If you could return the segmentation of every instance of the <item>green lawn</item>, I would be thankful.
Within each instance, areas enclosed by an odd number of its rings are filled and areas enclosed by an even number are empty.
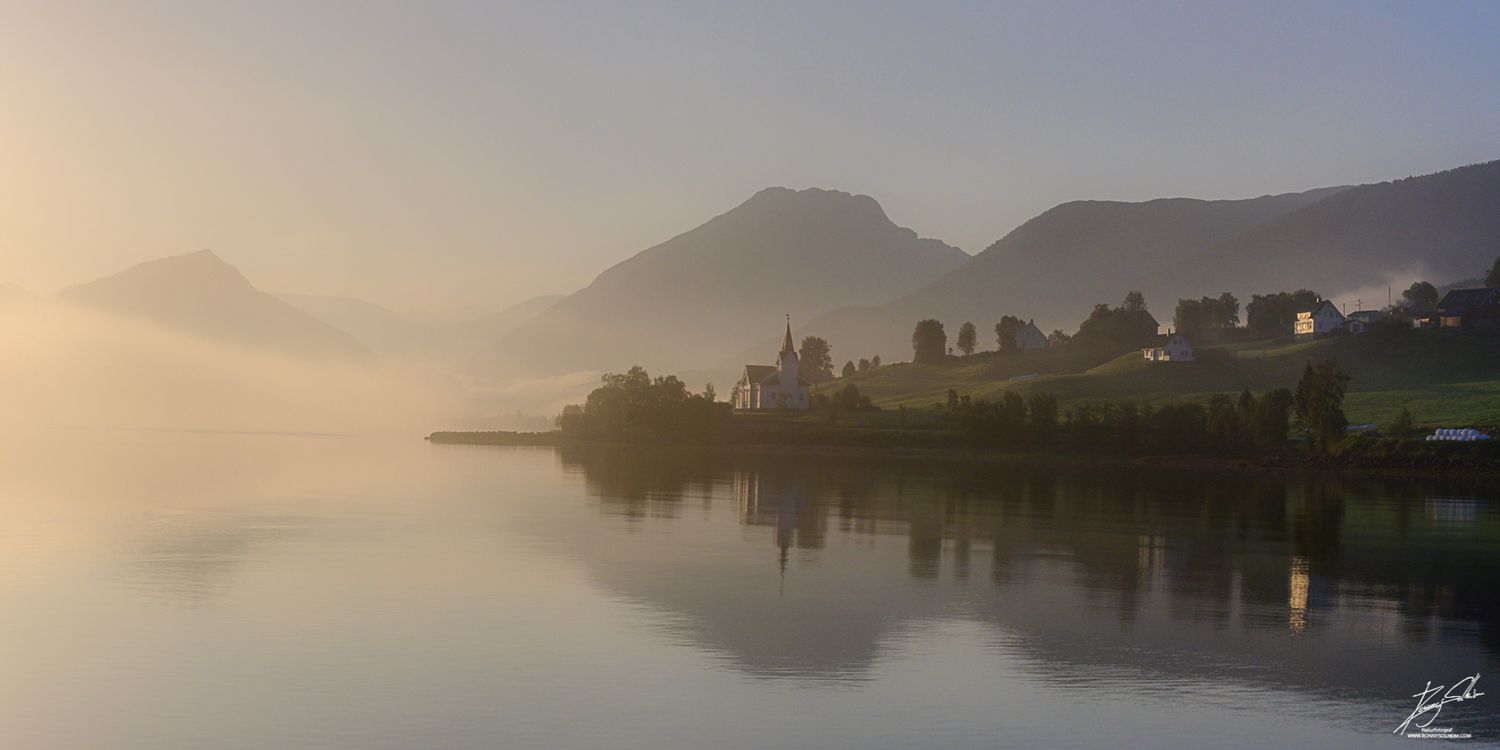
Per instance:
[[[1246,388],[1260,392],[1280,387],[1293,388],[1306,363],[1334,359],[1352,376],[1346,410],[1352,423],[1386,423],[1405,405],[1420,424],[1456,426],[1500,426],[1500,335],[1443,331],[1411,331],[1385,335],[1343,336],[1307,342],[1261,341],[1216,347],[1220,355],[1199,353],[1203,360],[1190,363],[1153,363],[1132,352],[1103,362],[1067,348],[1023,355],[984,354],[935,365],[896,364],[824,385],[820,390],[836,389],[851,381],[880,406],[890,409],[904,404],[909,412],[944,402],[948,388],[975,398],[994,398],[1003,391],[1055,393],[1064,408],[1084,401],[1131,400],[1154,403],[1203,398],[1215,393],[1236,394]]]

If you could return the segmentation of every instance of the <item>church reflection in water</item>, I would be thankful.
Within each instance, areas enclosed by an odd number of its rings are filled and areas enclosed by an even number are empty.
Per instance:
[[[806,501],[805,487],[801,481],[785,478],[777,479],[755,472],[735,471],[732,476],[733,494],[737,503],[740,521],[748,525],[769,526],[774,529],[774,541],[779,552],[778,561],[780,571],[784,577],[790,549],[801,527],[799,519]]]
[[[1259,679],[1297,688],[1366,691],[1386,697],[1407,695],[1413,675],[1488,672],[1500,657],[1500,534],[1500,509],[1478,498],[1500,496],[1492,487],[1464,482],[1426,482],[1122,469],[1079,470],[1002,464],[970,465],[889,459],[727,456],[703,452],[567,449],[561,461],[582,475],[604,511],[671,524],[683,502],[702,502],[715,519],[730,508],[743,535],[716,548],[712,585],[665,585],[653,571],[632,572],[630,556],[594,561],[601,582],[694,622],[695,638],[748,671],[786,676],[856,676],[879,658],[880,643],[905,623],[956,617],[985,622],[1025,642],[1028,654],[1046,667],[1040,679],[1065,679],[1098,666],[1127,667],[1147,673]],[[690,571],[704,566],[702,547],[668,534],[683,553],[675,563]],[[761,583],[774,558],[778,581]],[[586,562],[601,553],[595,545],[578,553]]]

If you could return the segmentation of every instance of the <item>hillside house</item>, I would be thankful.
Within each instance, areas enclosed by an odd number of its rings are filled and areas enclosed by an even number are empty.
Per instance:
[[[1322,300],[1311,309],[1306,311],[1299,311],[1294,326],[1294,334],[1299,339],[1315,338],[1332,334],[1345,326],[1346,318],[1333,302],[1326,300]]]
[[[1023,351],[1043,349],[1047,347],[1047,337],[1034,323],[1034,319],[1019,327],[1015,335],[1015,341],[1018,350]]]
[[[1433,324],[1437,327],[1448,329],[1456,329],[1491,328],[1500,325],[1500,289],[1490,288],[1452,290],[1447,293],[1438,304],[1433,314]]]
[[[1149,361],[1158,362],[1189,362],[1194,361],[1194,354],[1192,346],[1181,333],[1162,335],[1155,346],[1143,349],[1144,358]]]
[[[774,365],[761,365],[747,364],[740,379],[734,389],[731,400],[733,407],[738,410],[808,410],[811,406],[810,384],[800,377],[798,356],[795,350],[788,320],[783,342]]]

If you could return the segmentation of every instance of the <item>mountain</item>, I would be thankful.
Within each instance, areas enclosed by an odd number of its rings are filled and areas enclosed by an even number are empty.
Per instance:
[[[881,305],[835,310],[808,323],[803,330],[830,339],[837,361],[879,354],[888,361],[910,358],[909,334],[916,320],[933,316],[945,322],[951,341],[962,321],[971,320],[982,330],[981,348],[993,348],[992,327],[1002,314],[1033,318],[1041,328],[1074,331],[1096,303],[1117,304],[1128,290],[1141,290],[1159,321],[1169,325],[1177,300],[1232,291],[1245,305],[1253,294],[1309,287],[1330,297],[1422,277],[1441,282],[1483,273],[1500,253],[1500,162],[1490,162],[1422,176],[1369,185],[1330,188],[1243,200],[1162,199],[1138,203],[1083,201],[1061,204],[1018,227],[959,269],[909,295]]]
[[[962,265],[969,257],[963,251],[894,224],[873,198],[829,190],[769,188],[707,223],[639,253],[600,274],[588,287],[572,294],[506,336],[486,354],[483,364],[490,372],[545,374],[582,370],[621,369],[637,364],[668,372],[717,361],[764,335],[780,331],[788,313],[795,325],[819,313],[844,305],[877,303],[905,293]]]
[[[807,323],[804,330],[830,340],[837,362],[878,354],[888,361],[910,358],[910,333],[916,320],[934,316],[945,323],[951,342],[963,320],[973,321],[979,329],[981,348],[994,348],[992,328],[1003,314],[1035,319],[1040,328],[1073,330],[1097,302],[1118,303],[1128,290],[1142,290],[1160,319],[1169,320],[1176,297],[1222,291],[1233,286],[1232,280],[1207,274],[1202,279],[1186,279],[1179,269],[1184,261],[1244,232],[1336,194],[1344,188],[1325,189],[1240,200],[1158,199],[1144,202],[1076,201],[1062,204],[1022,224],[959,268],[908,295],[880,305],[835,310]],[[765,350],[764,342],[750,351]]]
[[[1425,278],[1437,284],[1485,274],[1500,252],[1500,160],[1426,175],[1354,187],[1263,224],[1213,248],[1212,252],[1184,264],[1182,270],[1188,278],[1204,276],[1235,280],[1235,288],[1262,291],[1300,286],[1331,295],[1390,284],[1393,278]]]
[[[117,274],[63,290],[59,295],[67,301],[108,313],[149,320],[158,325],[216,343],[261,349],[304,358],[355,358],[369,356],[369,351],[350,336],[273,296],[257,289],[233,266],[226,263],[209,250],[145,262]]]
[[[348,297],[284,294],[280,298],[329,325],[349,333],[367,347],[382,355],[417,356],[446,361],[460,360],[473,355],[562,299],[562,295],[541,296],[522,301],[493,314],[461,321],[429,321],[404,316],[374,303]]]
[[[0,283],[0,310],[32,304],[38,300],[38,296],[26,289],[12,282]]]

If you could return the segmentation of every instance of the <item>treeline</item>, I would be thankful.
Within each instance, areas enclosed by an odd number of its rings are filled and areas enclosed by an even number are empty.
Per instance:
[[[802,377],[812,383],[820,383],[829,381],[835,378],[831,346],[826,339],[816,336],[805,336],[798,349],[799,370]],[[876,355],[869,358],[860,358],[857,362],[853,360],[846,361],[840,373],[845,378],[852,376],[856,372],[864,372],[880,368],[882,359]]]
[[[565,432],[617,434],[635,431],[680,434],[704,431],[727,422],[733,413],[731,403],[717,401],[711,384],[700,394],[690,393],[683,381],[671,375],[652,378],[644,368],[636,366],[624,373],[609,373],[602,376],[601,385],[590,393],[583,405],[568,405],[557,419],[557,427]]]
[[[1002,447],[1045,449],[1061,446],[1132,453],[1171,452],[1240,454],[1256,451],[1269,452],[1285,448],[1289,434],[1293,394],[1284,388],[1257,396],[1245,390],[1236,400],[1219,393],[1204,403],[1186,402],[1155,406],[1128,401],[1084,403],[1059,415],[1057,400],[1052,394],[1036,393],[1025,398],[1008,391],[995,401],[974,400],[951,393],[949,409],[955,428],[971,437]]]
[[[1341,407],[1349,379],[1333,361],[1306,367],[1295,392],[1284,388],[1257,395],[1245,389],[1237,398],[1218,393],[1202,402],[1180,402],[1157,406],[1129,401],[1083,403],[1060,414],[1055,395],[1035,392],[1024,398],[1015,392],[1005,392],[996,400],[975,400],[949,390],[946,408],[955,429],[971,438],[1001,447],[1021,449],[1052,449],[1060,447],[1130,453],[1162,452],[1228,454],[1275,453],[1287,448],[1294,415],[1301,426],[1309,449],[1328,452],[1343,437],[1347,422]]]

